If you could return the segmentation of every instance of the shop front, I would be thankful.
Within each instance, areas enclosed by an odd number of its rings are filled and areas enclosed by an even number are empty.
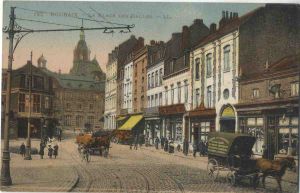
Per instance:
[[[299,116],[297,100],[291,100],[289,101],[281,101],[265,103],[255,104],[241,104],[236,107],[238,112],[240,132],[247,133],[252,135],[256,137],[257,141],[254,146],[253,151],[255,154],[262,155],[265,153],[269,158],[274,158],[274,156],[296,156],[298,147],[298,134]]]
[[[156,137],[161,138],[163,130],[162,129],[162,121],[159,115],[158,107],[149,107],[151,108],[147,108],[144,113],[145,119],[145,133],[144,133],[147,139],[149,139],[149,142],[152,146],[155,142],[155,139]]]
[[[180,144],[183,142],[184,136],[184,128],[183,121],[184,117],[183,116],[185,112],[185,109],[184,104],[177,104],[175,105],[174,105],[159,107],[159,113],[161,116],[165,124],[164,132],[165,134],[164,138],[165,137],[170,140],[173,140],[175,143]]]
[[[194,110],[188,112],[188,116],[190,120],[190,133],[191,133],[189,141],[193,143],[199,144],[200,140],[204,142],[205,141],[207,141],[208,133],[211,132],[215,131],[215,123],[216,113],[215,109],[208,109],[204,107],[205,106],[201,104],[199,107]]]

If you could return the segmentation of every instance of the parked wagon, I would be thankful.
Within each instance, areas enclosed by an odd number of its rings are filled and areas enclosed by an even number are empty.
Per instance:
[[[252,154],[252,148],[256,140],[256,138],[252,136],[244,134],[240,134],[219,132],[213,132],[208,134],[208,163],[207,168],[208,176],[213,180],[215,180],[219,177],[220,171],[227,171],[227,178],[233,186],[239,183],[243,179],[248,179],[254,188],[259,184],[259,171],[255,168],[256,160],[251,158]]]

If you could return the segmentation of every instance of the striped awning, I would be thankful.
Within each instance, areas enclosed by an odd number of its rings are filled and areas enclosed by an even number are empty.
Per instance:
[[[143,119],[143,115],[134,115],[130,117],[122,126],[117,129],[119,130],[131,130]]]

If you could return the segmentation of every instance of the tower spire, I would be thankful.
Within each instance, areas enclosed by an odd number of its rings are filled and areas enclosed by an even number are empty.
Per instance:
[[[82,18],[82,22],[80,34],[80,40],[85,40],[85,36],[83,28],[83,20]]]

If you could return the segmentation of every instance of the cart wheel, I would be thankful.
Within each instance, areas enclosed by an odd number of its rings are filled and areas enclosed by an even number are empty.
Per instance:
[[[208,161],[207,170],[209,178],[213,180],[213,181],[216,180],[219,174],[219,169],[217,160],[213,159],[209,159]]]
[[[236,186],[237,182],[236,176],[235,176],[234,172],[230,172],[227,177],[228,180],[231,185],[232,186]]]

